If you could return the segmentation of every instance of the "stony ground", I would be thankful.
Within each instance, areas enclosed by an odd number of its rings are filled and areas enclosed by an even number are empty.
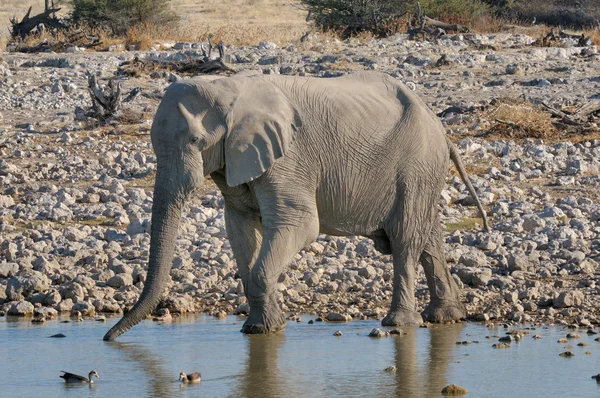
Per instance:
[[[480,232],[476,211],[462,182],[449,171],[447,186],[440,199],[440,209],[446,228],[446,256],[454,276],[461,287],[470,318],[479,320],[560,322],[584,326],[600,323],[600,194],[600,141],[596,140],[598,128],[593,122],[577,129],[555,123],[536,107],[542,101],[561,109],[582,105],[600,95],[600,55],[595,47],[579,48],[566,41],[559,47],[542,48],[532,45],[533,38],[523,35],[451,35],[433,43],[410,41],[403,35],[366,43],[327,41],[314,37],[298,45],[280,48],[271,43],[227,50],[226,60],[237,70],[254,69],[268,73],[299,74],[329,77],[364,69],[382,70],[405,82],[438,113],[452,106],[485,106],[481,112],[445,114],[442,121],[460,150],[493,223],[491,233]],[[90,105],[85,72],[98,70],[104,79],[112,76],[121,62],[136,56],[180,59],[198,54],[198,45],[181,43],[171,50],[139,53],[0,54],[0,312],[17,315],[39,313],[38,318],[55,316],[58,311],[89,316],[102,312],[119,313],[135,303],[145,281],[155,160],[148,137],[152,115],[165,88],[180,75],[156,72],[135,77],[121,76],[125,90],[140,86],[143,94],[127,106],[128,116],[115,126],[101,126],[84,114]],[[339,313],[343,317],[383,317],[390,302],[392,271],[391,258],[375,251],[370,240],[359,237],[340,238],[322,235],[307,251],[300,252],[279,280],[282,308],[289,312]],[[221,195],[209,181],[206,190],[185,209],[169,287],[160,306],[174,312],[232,313],[245,310],[245,300],[225,231]],[[509,130],[491,111],[499,99],[510,114],[525,111],[539,119],[534,138],[523,138],[517,120]],[[420,310],[426,305],[429,296],[421,269],[417,289]],[[437,62],[444,53],[446,62]]]

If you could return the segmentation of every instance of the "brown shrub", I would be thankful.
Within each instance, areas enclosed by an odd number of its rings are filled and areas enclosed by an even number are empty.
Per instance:
[[[536,108],[530,103],[521,99],[507,98],[497,100],[489,109],[484,112],[483,117],[491,123],[489,134],[495,136],[514,139],[533,138],[539,138],[546,139],[557,135],[558,131],[552,122],[550,114]]]

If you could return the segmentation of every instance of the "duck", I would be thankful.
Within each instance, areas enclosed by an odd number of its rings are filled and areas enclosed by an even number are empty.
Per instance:
[[[59,376],[59,377],[64,379],[66,383],[86,383],[93,384],[92,376],[97,377],[95,378],[100,378],[99,374],[94,370],[93,370],[89,373],[87,378],[83,376],[75,374],[69,372],[61,371],[61,372],[65,374]]]
[[[187,373],[181,372],[179,378],[179,380],[183,382],[184,383],[199,383],[201,380],[201,374],[197,372],[192,373],[188,375]]]

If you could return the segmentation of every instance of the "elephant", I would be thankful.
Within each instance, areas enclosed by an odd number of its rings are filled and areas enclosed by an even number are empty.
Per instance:
[[[390,311],[381,322],[385,326],[420,325],[424,320],[442,322],[464,318],[466,313],[458,287],[446,266],[438,205],[451,160],[475,200],[486,230],[488,226],[485,212],[468,177],[456,148],[449,140],[439,119],[411,90],[390,75],[366,71],[333,78],[256,74],[206,80],[195,78],[177,81],[167,89],[158,107],[151,129],[151,139],[157,162],[152,211],[151,238],[147,279],[138,302],[104,335],[104,340],[113,340],[146,317],[159,303],[171,269],[178,227],[184,205],[209,175],[223,194],[225,226],[250,310],[242,329],[247,335],[280,331],[285,325],[285,318],[277,302],[276,281],[296,254],[316,240],[320,233],[339,236],[361,235],[372,239],[377,250],[393,257],[393,289]],[[424,268],[431,300],[422,314],[416,310],[415,288],[416,268],[419,260]]]

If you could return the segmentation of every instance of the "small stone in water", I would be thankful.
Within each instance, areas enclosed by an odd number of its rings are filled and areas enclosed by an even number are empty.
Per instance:
[[[103,315],[99,315],[101,316],[97,316],[95,320],[99,322],[104,322],[106,321],[106,317]]]
[[[576,345],[582,347],[588,346],[587,345],[587,344],[583,342],[581,342]]]
[[[537,335],[533,335],[532,338],[538,340],[536,339],[541,339],[541,336],[536,334]]]
[[[337,336],[341,336],[343,335],[341,331],[339,330],[333,333],[335,334],[332,335]]]
[[[592,354],[591,351],[587,351],[583,354],[587,355],[591,355]]]
[[[564,338],[559,338],[561,339],[557,340],[558,343],[563,344],[568,342],[568,340]]]
[[[331,322],[347,322],[352,320],[352,319],[348,314],[344,314],[332,312],[329,312],[327,316],[327,320]]]
[[[385,368],[384,371],[390,373],[396,373],[397,371],[397,367],[395,366],[389,366]]]
[[[589,335],[594,335],[598,333],[599,332],[597,332],[592,329],[588,329],[586,333]]]
[[[441,392],[443,395],[452,396],[464,395],[468,393],[466,389],[462,387],[457,385],[452,384],[443,388]]]
[[[506,343],[499,343],[495,344],[491,347],[500,349],[503,348],[510,348],[510,344]]]
[[[402,335],[403,331],[400,329],[393,329],[389,331],[390,335]]]
[[[600,337],[599,337],[595,339],[593,340],[599,342],[600,342]]]
[[[308,321],[308,324],[314,324],[314,322],[312,319]]]
[[[215,315],[217,318],[222,319],[227,317],[227,313],[223,311],[220,311],[215,314]]]
[[[568,333],[566,337],[569,339],[577,339],[581,337],[579,334],[575,333]]]
[[[457,341],[456,344],[459,345],[470,345],[471,343],[471,341],[467,340],[463,341]]]
[[[378,338],[383,337],[387,337],[391,334],[389,332],[382,330],[378,328],[375,328],[369,333],[369,337],[374,337]]]
[[[562,357],[573,357],[575,354],[573,352],[569,351],[566,351],[564,352],[560,354],[558,354]]]
[[[596,374],[598,375],[593,375],[591,378],[595,379],[597,382],[598,383],[600,383],[600,374]]]
[[[55,334],[51,336],[48,337],[50,338],[64,338],[67,336],[61,333],[57,333],[59,334]]]

